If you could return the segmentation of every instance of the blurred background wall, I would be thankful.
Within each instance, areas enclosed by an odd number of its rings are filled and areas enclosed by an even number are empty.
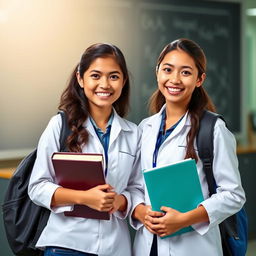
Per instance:
[[[255,75],[253,68],[255,60],[255,16],[246,16],[246,9],[255,5],[254,0],[240,1],[211,1],[163,1],[107,0],[97,0],[93,1],[83,0],[0,0],[0,89],[0,159],[19,157],[24,155],[36,146],[39,137],[50,117],[56,113],[60,95],[66,84],[73,67],[77,64],[84,49],[94,42],[109,42],[118,45],[125,55],[132,78],[131,113],[128,118],[137,123],[148,114],[147,109],[147,100],[156,87],[154,72],[157,57],[164,45],[179,37],[188,37],[198,42],[205,50],[208,60],[208,75],[205,85],[213,99],[219,112],[223,114],[240,143],[247,143],[247,113],[256,109],[256,104],[253,98],[256,92]]]

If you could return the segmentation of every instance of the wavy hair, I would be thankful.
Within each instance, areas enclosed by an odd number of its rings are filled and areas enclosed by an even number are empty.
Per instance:
[[[187,148],[185,158],[192,158],[198,161],[198,158],[194,148],[194,141],[197,134],[199,128],[200,118],[202,117],[204,110],[208,110],[214,112],[216,112],[215,106],[204,88],[201,86],[195,88],[188,106],[188,111],[190,115],[191,119],[191,128],[187,135]],[[178,49],[183,51],[187,53],[191,57],[192,57],[198,70],[198,78],[201,78],[202,74],[206,72],[206,57],[203,51],[200,46],[193,41],[185,38],[181,38],[174,41],[165,46],[159,56],[157,63],[156,70],[158,70],[159,66],[163,60],[166,55],[170,52]],[[158,88],[152,95],[149,101],[149,108],[151,113],[155,113],[159,112],[162,107],[165,103],[165,98]]]
[[[71,131],[70,135],[67,139],[67,148],[72,152],[82,152],[82,146],[88,142],[88,132],[83,126],[84,121],[88,118],[89,112],[89,105],[87,97],[86,97],[83,89],[79,85],[76,75],[78,71],[81,78],[88,69],[95,59],[100,58],[105,58],[110,56],[114,58],[117,63],[122,71],[124,78],[125,83],[123,87],[121,95],[113,105],[117,113],[122,117],[126,115],[128,111],[129,105],[129,99],[130,87],[129,76],[125,59],[120,49],[114,45],[102,43],[97,43],[99,44],[94,44],[87,48],[84,52],[79,63],[75,67],[71,75],[67,86],[61,96],[59,106],[58,108],[66,112],[69,127]]]

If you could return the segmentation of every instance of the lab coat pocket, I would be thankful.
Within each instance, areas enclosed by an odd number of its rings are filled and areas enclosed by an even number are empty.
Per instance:
[[[120,190],[123,191],[127,187],[129,180],[133,167],[134,162],[135,160],[135,156],[130,153],[126,151],[119,151],[118,158],[118,166],[117,170],[118,174],[118,185]]]
[[[182,144],[178,145],[178,150],[182,150],[186,151],[187,149],[187,145],[185,144]],[[195,152],[198,152],[198,149],[196,145],[194,145],[194,148]]]

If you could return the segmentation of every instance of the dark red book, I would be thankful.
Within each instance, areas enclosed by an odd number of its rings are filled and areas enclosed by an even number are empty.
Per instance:
[[[57,152],[52,155],[52,162],[54,167],[56,178],[57,184],[61,185],[62,187],[71,189],[80,190],[87,190],[92,188],[96,186],[105,184],[105,180],[103,172],[103,155],[101,154],[69,153],[71,152]],[[73,211],[68,211],[64,212],[65,216],[79,217],[108,220],[110,219],[109,212],[101,212],[84,205],[74,205]]]

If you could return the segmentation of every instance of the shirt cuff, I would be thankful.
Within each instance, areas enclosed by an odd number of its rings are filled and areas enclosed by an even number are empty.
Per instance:
[[[51,186],[50,186],[47,188],[49,195],[50,200],[47,203],[47,207],[51,212],[58,213],[62,213],[66,211],[72,211],[73,209],[73,205],[61,206],[56,206],[52,207],[51,204],[52,198],[55,192],[60,186],[56,184],[52,183]]]
[[[129,220],[130,226],[136,230],[137,230],[143,226],[143,223],[142,223],[138,220],[132,217],[132,215],[134,211],[135,208],[140,204],[144,204],[144,200],[140,199],[137,199],[136,202],[135,201],[129,215]]]
[[[200,205],[204,207],[208,215],[209,221],[207,222],[198,223],[191,225],[194,230],[201,235],[202,235],[206,234],[213,225],[213,218],[211,214],[211,210],[210,212],[208,205],[207,200],[204,201],[197,206],[199,207]]]
[[[72,211],[74,206],[59,206],[55,207],[52,207],[51,210],[52,212],[56,213],[56,214],[65,212],[66,211]]]

